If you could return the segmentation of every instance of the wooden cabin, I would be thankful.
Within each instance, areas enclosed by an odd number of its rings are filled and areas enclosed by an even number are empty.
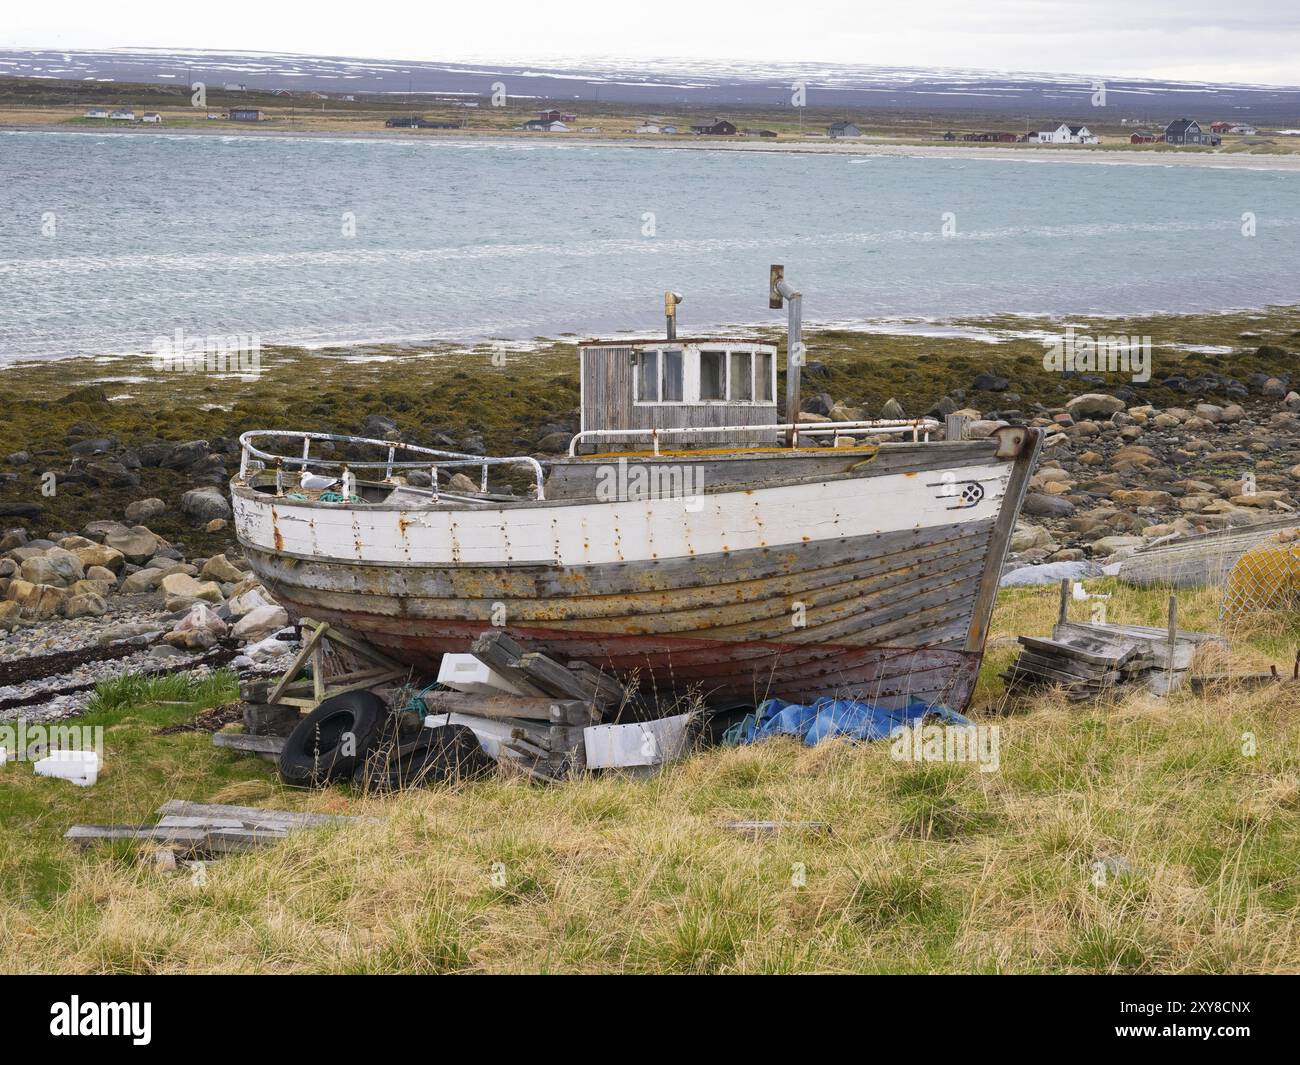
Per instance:
[[[777,346],[743,339],[681,338],[648,340],[585,341],[580,344],[581,430],[678,429],[777,424]],[[660,439],[660,446],[666,449],[737,442],[770,443],[777,439],[777,431],[741,436],[705,433],[674,433]],[[585,451],[647,450],[652,442],[644,435],[637,438],[589,438]]]

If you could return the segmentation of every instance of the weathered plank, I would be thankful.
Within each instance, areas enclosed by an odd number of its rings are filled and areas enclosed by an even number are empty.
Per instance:
[[[543,721],[569,725],[584,725],[599,721],[600,715],[588,700],[575,700],[540,697],[513,696],[505,693],[493,694],[430,691],[423,694],[423,700],[430,713],[456,713],[498,719],[522,719]]]
[[[121,840],[160,843],[190,851],[209,853],[235,853],[266,846],[286,838],[287,830],[262,826],[238,828],[193,828],[159,825],[73,825],[64,833],[64,839],[83,847],[102,842]]]
[[[377,823],[381,819],[293,811],[273,810],[239,805],[202,803],[179,800],[167,800],[157,810],[158,814],[164,816],[170,815],[196,817],[235,818],[249,824],[269,826],[305,828],[366,822]]]
[[[212,743],[216,747],[251,753],[277,755],[282,751],[287,737],[275,735],[257,735],[242,733],[215,732],[212,737]]]

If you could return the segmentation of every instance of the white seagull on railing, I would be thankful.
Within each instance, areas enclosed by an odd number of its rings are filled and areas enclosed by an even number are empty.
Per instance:
[[[306,490],[326,490],[339,485],[339,478],[331,478],[317,474],[311,473],[308,469],[304,468],[301,473],[300,480],[300,487]]]

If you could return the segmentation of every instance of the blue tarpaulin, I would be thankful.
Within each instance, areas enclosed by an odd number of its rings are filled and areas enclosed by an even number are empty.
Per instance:
[[[766,700],[752,713],[726,731],[723,740],[724,745],[746,744],[777,735],[801,736],[805,745],[811,746],[829,737],[845,736],[856,741],[873,741],[888,738],[895,729],[905,726],[915,727],[928,717],[946,725],[971,726],[974,722],[945,706],[914,699],[906,708],[888,709],[857,700],[834,700],[824,696],[811,704],[795,704],[776,699]]]

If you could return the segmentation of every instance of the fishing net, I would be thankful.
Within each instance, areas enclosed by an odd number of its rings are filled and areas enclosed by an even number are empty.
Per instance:
[[[1274,533],[1269,539],[1245,551],[1233,566],[1228,576],[1219,614],[1225,626],[1238,624],[1268,612],[1300,609],[1300,528],[1287,528]]]

